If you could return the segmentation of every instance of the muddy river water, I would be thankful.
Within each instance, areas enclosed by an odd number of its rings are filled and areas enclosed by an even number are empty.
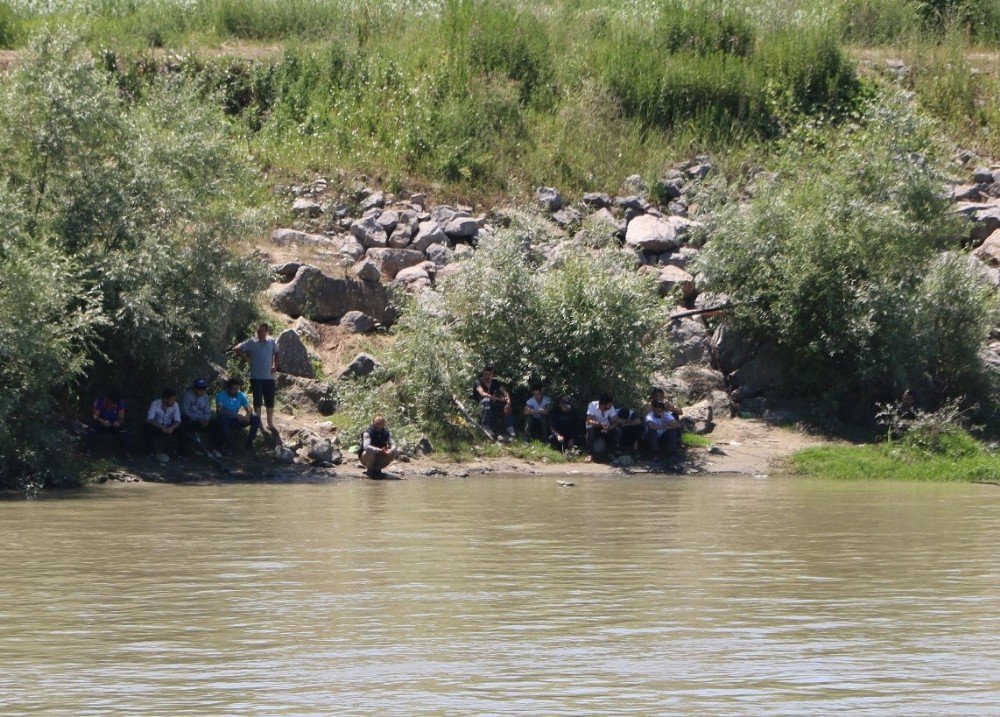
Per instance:
[[[709,477],[574,478],[575,487],[559,487],[553,477],[495,477],[378,482],[355,480],[326,485],[104,486],[40,501],[0,501],[0,714],[619,714],[1000,714],[1000,488],[988,485],[813,481],[787,478]]]

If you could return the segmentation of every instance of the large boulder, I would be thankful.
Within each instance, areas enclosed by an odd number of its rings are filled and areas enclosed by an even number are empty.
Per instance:
[[[970,235],[974,245],[982,242],[1000,227],[1000,199],[993,199],[988,202],[960,202],[956,204],[956,211],[971,220],[972,224]]]
[[[430,261],[425,261],[420,264],[399,271],[394,280],[394,284],[401,287],[413,294],[418,294],[428,289],[432,288],[432,275],[436,268],[435,264]]]
[[[991,267],[995,267],[1000,266],[1000,228],[988,236],[981,245],[973,252],[973,256],[985,264]]]
[[[339,464],[343,462],[342,452],[333,443],[329,438],[319,438],[312,442],[307,452],[307,457],[311,460],[319,464]]]
[[[295,376],[286,373],[278,372],[275,376],[277,389],[281,392],[283,403],[295,409],[317,412],[323,415],[331,415],[336,409],[336,403],[332,386],[322,381]]]
[[[365,249],[387,247],[388,235],[384,227],[379,223],[375,217],[371,216],[354,221],[351,225],[350,230],[351,233]]]
[[[768,393],[780,385],[783,377],[781,369],[777,350],[771,346],[763,346],[747,361],[729,375],[730,385],[738,388],[738,397],[749,398],[764,393]]]
[[[312,218],[320,216],[322,212],[322,208],[320,204],[312,200],[300,197],[294,201],[292,209],[294,215],[298,217],[305,217]]]
[[[694,277],[679,267],[672,265],[666,265],[661,268],[655,278],[661,298],[671,294],[676,290],[680,290],[683,297],[689,298],[696,293]]]
[[[479,224],[477,220],[471,217],[456,217],[447,223],[444,227],[444,231],[447,236],[457,239],[471,239],[476,237],[479,232]]]
[[[351,363],[340,374],[339,379],[343,380],[354,377],[363,377],[369,375],[374,372],[379,365],[377,361],[371,356],[367,354],[358,354]]]
[[[429,260],[438,268],[442,268],[451,262],[454,256],[454,252],[446,246],[442,244],[432,244],[427,249],[425,253]]]
[[[709,342],[709,337],[706,327],[700,319],[691,317],[672,320],[669,325],[670,334],[674,348],[674,367],[692,363],[707,363],[710,357]]]
[[[431,221],[419,222],[417,233],[410,245],[411,249],[422,252],[426,252],[431,245],[447,245],[448,241],[448,237],[437,222]]]
[[[308,378],[315,378],[315,372],[309,357],[308,351],[297,333],[294,329],[287,329],[278,336],[276,343],[280,357],[279,364],[282,371],[296,376]]]
[[[383,285],[377,282],[364,282],[348,276],[340,270],[332,275],[327,274],[314,267],[305,265],[300,268],[291,282],[273,285],[268,292],[270,305],[276,310],[294,317],[305,316],[316,321],[336,321],[349,311],[356,310],[366,312],[385,325],[391,323],[394,317],[389,306],[388,296]]]
[[[635,218],[630,221],[626,230],[626,244],[639,250],[656,253],[676,250],[683,241],[693,222],[681,217],[661,217],[645,214]]]
[[[420,264],[426,260],[423,252],[407,249],[382,248],[380,249],[370,249],[367,253],[368,260],[372,262],[383,276],[394,279],[401,270]]]
[[[536,189],[536,200],[540,207],[550,212],[558,212],[563,206],[563,199],[560,193],[555,188],[542,186]]]
[[[373,332],[376,328],[376,321],[371,317],[360,311],[349,311],[340,319],[340,325],[347,331],[351,333],[356,333],[365,334]]]
[[[710,344],[713,365],[725,374],[730,374],[752,358],[756,348],[752,341],[742,333],[725,324],[721,324],[716,329],[711,339]]]

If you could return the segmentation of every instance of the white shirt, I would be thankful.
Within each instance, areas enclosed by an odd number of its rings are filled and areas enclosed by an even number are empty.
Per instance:
[[[533,396],[527,400],[526,405],[533,415],[540,416],[539,411],[551,409],[551,400],[548,396],[543,396],[540,404]]]
[[[147,415],[147,421],[151,421],[163,427],[168,427],[176,423],[181,423],[181,418],[179,406],[176,401],[169,407],[164,407],[161,399],[156,399],[150,405]]]
[[[588,405],[587,412],[587,417],[594,419],[603,426],[609,426],[612,420],[617,414],[616,410],[613,406],[603,413],[599,407],[599,402],[595,400]]]
[[[668,429],[675,427],[676,418],[670,412],[664,411],[661,417],[657,417],[654,412],[648,413],[645,420],[652,430],[655,430],[657,437],[661,437]]]

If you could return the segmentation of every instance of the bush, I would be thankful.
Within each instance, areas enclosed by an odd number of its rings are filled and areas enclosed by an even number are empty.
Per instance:
[[[478,415],[478,406],[468,405],[472,382],[486,361],[493,361],[517,400],[535,383],[544,383],[551,394],[571,393],[587,402],[604,390],[612,392],[621,403],[637,405],[647,392],[651,374],[664,367],[670,354],[664,337],[667,318],[653,284],[631,270],[630,260],[616,250],[572,255],[561,261],[546,261],[537,244],[541,234],[524,225],[483,241],[477,251],[444,286],[443,306],[434,311],[410,305],[394,330],[398,339],[385,357],[385,370],[371,382],[355,386],[345,401],[353,417],[352,430],[358,429],[377,411],[387,412],[406,435],[417,436],[422,432],[438,438],[467,434],[451,397],[455,396]]]
[[[868,106],[860,123],[847,127],[807,132],[788,141],[776,173],[756,186],[752,201],[723,209],[715,218],[715,233],[699,263],[710,289],[729,294],[734,304],[731,320],[752,336],[775,345],[784,364],[787,392],[797,396],[826,398],[865,411],[877,398],[888,398],[921,381],[926,371],[929,383],[941,387],[943,397],[967,392],[966,375],[951,370],[960,363],[979,364],[971,345],[980,334],[985,308],[951,261],[934,259],[941,248],[958,245],[963,230],[942,190],[947,180],[929,137],[929,127],[911,114],[898,100],[885,98]],[[954,346],[954,358],[941,356],[937,341],[948,342],[947,332],[935,324],[947,310],[946,284],[963,299],[950,318],[961,322],[956,331],[971,331],[970,340]]]
[[[24,262],[45,261],[64,272],[53,275],[58,291],[41,312],[47,319],[63,308],[67,325],[93,301],[99,309],[82,335],[90,349],[83,358],[52,369],[48,393],[78,380],[84,404],[93,390],[127,386],[126,397],[139,406],[170,382],[181,386],[195,370],[203,372],[206,358],[220,359],[235,329],[243,327],[254,311],[255,292],[265,284],[264,267],[250,257],[240,258],[233,250],[238,239],[259,229],[262,213],[244,208],[253,205],[255,179],[248,160],[235,148],[220,112],[202,101],[194,90],[168,77],[154,82],[145,97],[134,101],[119,97],[104,71],[66,35],[42,36],[5,90],[0,109],[0,172],[15,208],[5,215],[10,231],[22,234],[35,253],[25,253]],[[37,398],[39,405],[50,406],[45,396]],[[48,457],[58,464],[58,450]]]

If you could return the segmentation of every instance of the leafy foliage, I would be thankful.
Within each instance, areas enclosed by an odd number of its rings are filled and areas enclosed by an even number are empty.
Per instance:
[[[954,259],[935,259],[939,249],[958,245],[963,230],[943,193],[946,178],[931,141],[928,127],[896,100],[885,98],[870,104],[859,122],[843,128],[804,131],[788,141],[777,173],[760,181],[750,202],[725,208],[718,214],[715,234],[699,263],[711,288],[728,293],[734,301],[733,321],[758,340],[773,342],[783,358],[788,392],[798,395],[835,397],[864,411],[876,399],[896,395],[909,385],[933,388],[940,400],[966,391],[979,363],[976,352],[992,311],[974,277]]]
[[[83,397],[114,384],[144,402],[166,382],[188,380],[188,370],[203,367],[206,356],[218,357],[235,327],[243,327],[253,310],[254,291],[263,286],[263,270],[250,258],[241,258],[232,250],[237,239],[259,226],[260,214],[243,209],[254,181],[248,160],[235,149],[220,114],[185,85],[165,80],[155,83],[141,101],[132,102],[118,94],[105,73],[72,37],[58,34],[42,36],[5,90],[0,109],[0,171],[12,211],[4,213],[12,236],[29,249],[18,253],[28,285],[37,289],[38,312],[20,310],[11,297],[3,318],[24,321],[27,315],[67,329],[82,322],[79,339],[72,341],[50,327],[40,329],[39,343],[23,342],[26,366],[49,372],[48,378],[24,379],[40,406],[51,406],[52,392],[82,379]],[[49,264],[54,270],[46,285],[37,283],[38,273]],[[48,344],[59,363],[34,357]],[[15,287],[13,275],[3,277],[4,288]]]

